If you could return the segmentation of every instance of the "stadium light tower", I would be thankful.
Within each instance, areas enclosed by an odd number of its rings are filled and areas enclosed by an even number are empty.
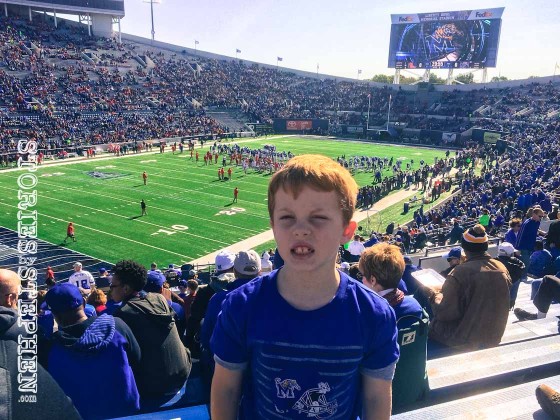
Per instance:
[[[161,4],[161,0],[143,0],[143,2],[148,3],[150,3],[151,11],[151,38],[153,42],[155,39],[154,19],[154,15],[153,4]]]

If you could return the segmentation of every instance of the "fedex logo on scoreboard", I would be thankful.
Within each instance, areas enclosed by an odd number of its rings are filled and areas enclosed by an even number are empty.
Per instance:
[[[493,16],[493,14],[492,13],[488,11],[483,11],[485,12],[475,12],[475,17],[480,18],[489,18]]]
[[[286,123],[286,129],[291,131],[304,130],[308,130],[312,129],[312,121],[310,120],[287,120]]]
[[[418,14],[392,14],[391,16],[392,24],[405,24],[416,23],[420,22],[420,19]]]
[[[469,16],[467,20],[493,19],[501,19],[503,14],[504,8],[496,8],[484,9],[474,10],[470,11]]]

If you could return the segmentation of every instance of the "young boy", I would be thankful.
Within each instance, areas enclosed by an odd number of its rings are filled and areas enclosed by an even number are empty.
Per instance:
[[[362,281],[364,285],[372,289],[386,300],[394,310],[397,320],[407,316],[411,315],[417,318],[422,318],[422,308],[416,299],[412,296],[406,296],[398,287],[405,269],[405,262],[399,247],[385,243],[380,243],[366,249],[361,255],[359,262],[359,270],[363,276]],[[399,328],[406,328],[411,326],[417,320],[414,318],[405,318],[399,324]]]
[[[231,292],[224,302],[211,342],[216,362],[211,394],[211,414],[214,419],[232,419],[241,418],[335,418],[389,419],[391,410],[391,381],[399,354],[395,316],[385,300],[336,269],[338,247],[352,239],[356,225],[352,220],[358,188],[350,174],[332,159],[317,155],[303,155],[292,159],[271,178],[268,195],[269,214],[279,252],[284,260],[284,266]]]

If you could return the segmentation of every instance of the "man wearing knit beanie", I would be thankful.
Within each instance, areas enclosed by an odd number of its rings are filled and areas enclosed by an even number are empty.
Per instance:
[[[466,255],[466,261],[456,267],[449,274],[440,290],[424,288],[424,292],[428,295],[434,317],[430,325],[430,339],[446,346],[468,350],[485,348],[498,345],[504,332],[509,312],[509,289],[511,285],[511,278],[505,266],[488,254],[488,239],[484,227],[478,224],[463,233],[461,245]]]

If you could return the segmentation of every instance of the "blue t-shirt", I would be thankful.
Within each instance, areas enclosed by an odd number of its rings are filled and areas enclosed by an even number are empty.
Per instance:
[[[294,308],[279,294],[277,286],[277,270],[258,278],[228,294],[223,304],[211,341],[211,346],[217,363],[230,370],[247,369],[250,373],[244,387],[241,409],[241,418],[282,418],[299,419],[336,417],[345,419],[356,418],[359,413],[362,374],[380,378],[380,370],[391,366],[397,361],[399,354],[395,314],[386,301],[378,295],[342,273],[338,291],[331,302],[316,310],[304,311]]]

